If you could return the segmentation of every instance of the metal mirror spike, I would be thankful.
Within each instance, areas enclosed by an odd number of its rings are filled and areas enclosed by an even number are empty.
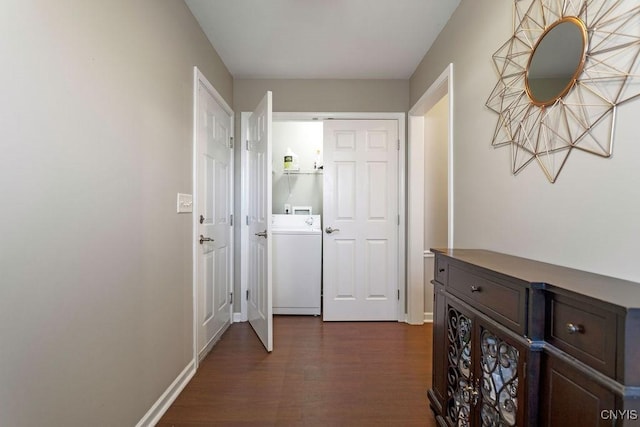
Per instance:
[[[573,149],[607,158],[611,158],[617,106],[640,96],[640,5],[637,0],[514,0],[514,35],[495,52],[493,60],[499,79],[485,105],[499,116],[493,136],[492,145],[496,147],[511,145],[512,161],[512,173],[516,174],[535,160],[552,184],[556,181]],[[566,81],[554,97],[534,96],[534,87],[543,93],[554,78],[546,65],[554,63],[553,54],[559,55],[557,45],[548,49],[551,60],[543,60],[543,39],[569,20],[584,33],[580,63],[570,70]],[[534,86],[531,65],[538,61],[540,70]]]

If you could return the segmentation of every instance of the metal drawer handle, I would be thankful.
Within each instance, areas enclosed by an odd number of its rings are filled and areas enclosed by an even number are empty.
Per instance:
[[[578,325],[571,323],[567,323],[566,328],[566,329],[569,334],[584,333],[584,328],[582,325]]]
[[[472,293],[477,292],[481,292],[481,287],[473,285],[472,285],[470,289]]]
[[[201,234],[200,236],[199,243],[202,244],[205,242],[213,242],[214,240],[213,238],[205,237]]]

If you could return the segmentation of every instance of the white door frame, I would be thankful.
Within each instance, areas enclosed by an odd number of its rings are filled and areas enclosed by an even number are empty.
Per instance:
[[[273,112],[273,121],[319,121],[332,119],[347,120],[379,120],[383,119],[398,120],[398,136],[400,141],[398,175],[398,209],[400,220],[398,239],[398,282],[400,297],[397,305],[398,321],[407,321],[405,310],[406,292],[405,270],[406,212],[406,150],[405,113],[328,112]],[[247,281],[247,265],[243,261],[248,255],[247,251],[248,228],[245,219],[248,213],[248,202],[245,197],[247,183],[245,166],[246,160],[246,150],[241,149],[241,195],[242,193],[240,222],[241,228],[241,295],[245,295],[248,288]],[[241,140],[243,144],[246,139],[244,132],[246,122],[251,112],[241,112],[241,127],[242,131]],[[247,321],[247,311],[246,300],[243,296],[241,300],[241,314],[234,319]]]
[[[425,153],[424,148],[425,129],[424,116],[443,96],[448,95],[448,177],[447,181],[448,191],[448,246],[453,248],[454,240],[454,225],[453,146],[453,64],[449,64],[446,68],[408,112],[408,125],[409,141],[408,145],[409,157],[408,198],[408,214],[407,245],[408,251],[407,264],[408,286],[408,323],[415,324],[421,324],[425,322],[424,303],[424,259],[435,256],[432,252],[424,246],[424,162]]]
[[[193,122],[193,161],[192,165],[193,173],[193,182],[192,186],[194,195],[193,200],[192,227],[192,255],[193,261],[192,266],[193,284],[192,282],[193,314],[193,358],[196,370],[199,364],[198,333],[197,302],[198,289],[197,252],[199,245],[199,239],[198,226],[199,222],[197,200],[195,196],[197,187],[197,164],[198,160],[197,151],[197,120],[196,113],[198,110],[198,88],[201,82],[210,91],[216,101],[230,117],[230,131],[232,140],[234,140],[234,123],[235,117],[232,109],[218,92],[200,71],[197,67],[194,67]],[[235,158],[234,150],[231,150],[231,159],[230,163],[231,171],[231,178],[229,183],[231,199],[230,203],[232,208],[234,205],[234,156]],[[230,237],[230,246],[231,266],[234,266],[234,234],[231,230]],[[233,267],[230,271],[230,281],[233,289],[234,278]],[[233,322],[233,312],[229,321]]]

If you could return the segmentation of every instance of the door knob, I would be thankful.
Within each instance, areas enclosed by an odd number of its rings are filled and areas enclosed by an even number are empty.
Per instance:
[[[214,240],[214,239],[207,237],[205,237],[201,234],[200,236],[199,243],[202,244],[205,242],[213,242]]]
[[[326,231],[327,234],[332,234],[333,232],[337,232],[341,230],[339,229],[335,229],[331,227],[326,227],[325,231]]]
[[[261,237],[267,238],[267,230],[265,230],[262,232],[255,233],[256,236]]]

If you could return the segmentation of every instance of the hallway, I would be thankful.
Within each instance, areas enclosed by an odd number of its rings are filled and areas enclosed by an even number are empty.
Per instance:
[[[431,324],[415,326],[394,322],[323,323],[319,317],[301,316],[275,316],[274,321],[274,352],[267,354],[247,322],[233,324],[203,362],[194,377],[160,421],[158,426],[230,426],[236,425],[253,426],[436,426],[425,394],[431,383]]]

